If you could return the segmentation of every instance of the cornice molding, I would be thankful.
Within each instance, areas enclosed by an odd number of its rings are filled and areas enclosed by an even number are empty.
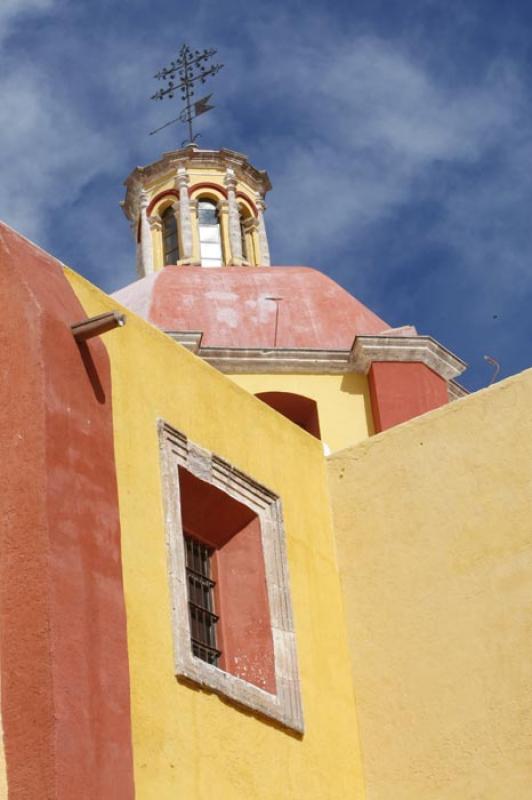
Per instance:
[[[461,374],[467,367],[466,363],[430,336],[417,335],[413,336],[366,335],[356,337],[351,350],[350,360],[355,367],[355,371],[367,373],[373,362],[419,362],[423,363],[446,380],[451,380]]]
[[[269,349],[265,348],[244,348],[200,347],[197,354],[211,365],[220,371],[228,374],[251,373],[281,374],[285,373],[300,374],[342,374],[349,371],[349,351],[292,349],[286,348]]]
[[[165,331],[174,341],[176,341],[190,351],[196,354],[199,352],[203,335],[203,331]]]
[[[448,381],[448,392],[449,402],[453,402],[469,395],[470,393],[467,389],[460,384],[453,380]]]
[[[425,364],[448,382],[463,372],[467,364],[429,336],[357,336],[351,350],[288,348],[251,348],[202,346],[202,333],[198,331],[167,331],[169,336],[222,372],[229,374],[256,373],[280,374],[284,373],[301,374],[324,374],[367,373],[373,361],[420,362]],[[451,390],[454,396],[461,396],[467,391],[457,385]]]
[[[267,172],[253,167],[245,155],[228,149],[214,150],[201,150],[195,146],[190,146],[178,150],[167,152],[157,161],[144,167],[138,166],[133,170],[124,182],[126,189],[126,196],[122,207],[126,215],[130,220],[138,214],[138,192],[147,182],[161,177],[169,173],[175,173],[179,167],[187,169],[199,167],[225,173],[228,167],[234,170],[237,180],[247,183],[250,189],[263,197],[271,188],[271,183]]]

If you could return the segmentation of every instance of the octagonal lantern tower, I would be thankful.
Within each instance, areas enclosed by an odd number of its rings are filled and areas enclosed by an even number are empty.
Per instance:
[[[234,266],[270,266],[268,241],[263,216],[265,208],[264,199],[271,186],[267,172],[252,167],[245,155],[229,150],[202,150],[193,144],[185,148],[164,154],[161,159],[145,167],[137,167],[125,181],[126,195],[122,207],[131,224],[137,243],[137,271],[140,278],[160,270],[166,265],[182,265],[211,267]]]

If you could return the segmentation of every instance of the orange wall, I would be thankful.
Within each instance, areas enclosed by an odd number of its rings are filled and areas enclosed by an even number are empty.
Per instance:
[[[60,264],[4,226],[0,226],[0,295],[7,299],[0,320],[0,339],[7,379],[3,385],[3,412],[0,416],[0,485],[2,500],[0,583],[2,709],[10,800],[38,800],[55,797],[85,799],[134,798],[133,784],[126,626],[120,555],[120,532],[114,458],[109,359],[100,340],[79,349],[69,327],[84,317],[84,311],[65,278]]]
[[[424,364],[416,362],[373,362],[368,376],[374,422],[376,432],[382,431],[439,407],[448,403],[447,382]]]

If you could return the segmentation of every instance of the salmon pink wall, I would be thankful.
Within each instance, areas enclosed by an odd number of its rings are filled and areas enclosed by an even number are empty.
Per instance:
[[[228,672],[244,679],[271,693],[275,693],[276,689],[272,634],[259,519],[255,517],[250,523],[216,552],[216,570],[222,646],[222,658],[221,667]]]
[[[210,484],[198,478],[181,466],[179,472],[181,511],[184,531],[216,550],[213,557],[213,576],[216,581],[215,597],[216,611],[220,618],[217,628],[218,646],[222,653],[220,664],[221,668],[271,693],[275,693],[275,669],[268,597],[259,519],[254,511]]]

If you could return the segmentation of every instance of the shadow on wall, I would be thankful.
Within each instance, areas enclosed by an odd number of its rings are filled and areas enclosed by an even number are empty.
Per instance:
[[[256,394],[256,397],[268,405],[306,431],[321,441],[321,437],[317,402],[312,399],[295,393],[285,392],[263,392]]]
[[[341,384],[341,391],[353,395],[359,395],[363,397],[364,409],[368,433],[371,436],[375,434],[375,428],[374,424],[371,404],[371,400],[368,383],[366,377],[357,373],[348,373],[343,376]]]

